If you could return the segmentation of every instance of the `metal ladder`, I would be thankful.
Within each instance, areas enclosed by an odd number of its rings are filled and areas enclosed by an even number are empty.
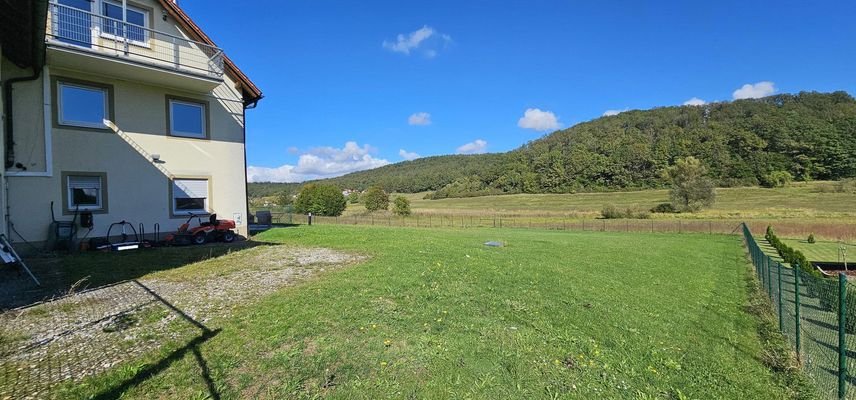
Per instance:
[[[7,265],[15,263],[21,266],[28,275],[32,278],[36,285],[41,286],[41,284],[14,249],[4,234],[0,234],[0,261]]]

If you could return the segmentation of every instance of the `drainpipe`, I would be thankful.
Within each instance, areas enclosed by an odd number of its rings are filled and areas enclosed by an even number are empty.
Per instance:
[[[33,75],[9,79],[3,83],[3,97],[5,112],[5,169],[15,166],[14,135],[13,108],[12,94],[13,96],[13,85],[16,83],[37,80],[41,74],[41,68],[33,67]]]

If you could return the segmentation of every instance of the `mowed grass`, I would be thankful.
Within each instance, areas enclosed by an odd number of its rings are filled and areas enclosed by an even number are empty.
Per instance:
[[[353,398],[546,398],[779,399],[793,396],[781,379],[764,364],[765,352],[758,334],[759,320],[746,312],[748,267],[739,239],[732,236],[565,232],[506,229],[423,229],[315,225],[271,230],[258,236],[258,240],[298,246],[321,246],[369,255],[369,261],[325,275],[246,305],[234,320],[209,322],[221,332],[199,346],[199,352],[185,352],[157,373],[129,386],[123,398]],[[131,366],[92,380],[69,393],[85,397],[125,384],[138,370]],[[489,239],[503,242],[507,246],[495,249],[481,244]],[[164,364],[156,354],[144,362]]]
[[[843,246],[848,264],[856,265],[856,246],[851,244],[833,241],[818,241],[815,243],[809,243],[804,239],[783,239],[785,243],[795,249],[803,252],[810,261],[843,262],[841,250]],[[772,252],[776,252],[773,248]]]
[[[645,210],[669,201],[668,190],[646,190],[626,192],[563,194],[524,194],[436,200],[424,200],[424,193],[405,194],[411,201],[414,212],[427,214],[434,213],[441,214],[456,213],[460,214],[527,215],[597,216],[606,204],[611,204],[621,208],[636,208]],[[712,208],[693,214],[658,214],[653,217],[662,218],[806,218],[856,217],[856,193],[838,193],[831,190],[835,182],[799,182],[784,188],[771,189],[755,187],[717,189],[717,200]],[[364,212],[362,205],[350,205],[349,212]]]

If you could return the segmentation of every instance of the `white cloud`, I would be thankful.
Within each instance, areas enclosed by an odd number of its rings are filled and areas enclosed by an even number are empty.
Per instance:
[[[696,97],[692,97],[692,98],[684,102],[683,105],[688,106],[698,106],[705,105],[706,101]]]
[[[561,126],[555,114],[549,111],[545,111],[535,108],[529,108],[524,112],[524,116],[519,119],[518,126],[525,129],[531,129],[539,131],[543,131],[559,129]]]
[[[344,148],[324,147],[314,148],[305,153],[300,155],[296,166],[287,164],[274,168],[249,166],[247,170],[249,182],[299,182],[307,180],[327,178],[346,174],[357,171],[375,168],[389,164],[389,161],[372,156],[376,151],[373,147],[366,145],[360,146],[354,141],[345,142]]]
[[[487,141],[480,139],[478,139],[472,142],[467,143],[457,148],[456,151],[459,154],[478,154],[485,153],[487,148]]]
[[[421,157],[420,155],[414,152],[409,152],[403,149],[399,149],[399,154],[403,159],[408,161],[416,159]]]
[[[413,114],[409,116],[408,121],[409,125],[430,125],[432,122],[430,113],[424,112],[419,112]]]
[[[428,26],[423,27],[408,34],[398,34],[395,41],[390,41],[384,40],[382,46],[391,51],[408,55],[412,52],[421,48],[424,56],[428,58],[434,58],[438,53],[439,48],[445,47],[452,42],[452,38],[448,35],[440,33]]]
[[[776,92],[775,83],[768,81],[763,81],[753,84],[744,84],[741,88],[734,91],[733,96],[734,100],[745,99],[751,99],[765,97],[773,94]]]
[[[630,110],[626,108],[622,110],[607,110],[601,115],[605,117],[608,116],[614,116],[626,111]]]
[[[287,150],[289,154],[296,155],[300,153],[300,149],[294,146],[290,146]]]

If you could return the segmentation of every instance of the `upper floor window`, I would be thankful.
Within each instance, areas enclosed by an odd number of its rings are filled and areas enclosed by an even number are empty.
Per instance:
[[[189,137],[194,138],[207,138],[207,106],[205,103],[173,98],[168,98],[168,114],[169,134],[173,136]]]
[[[102,33],[119,38],[127,38],[132,42],[139,44],[146,44],[148,37],[146,29],[148,27],[149,15],[148,11],[140,8],[128,5],[126,11],[126,18],[127,24],[123,24],[123,12],[121,2],[103,0],[101,14],[107,18],[102,19]]]
[[[108,90],[103,87],[98,87],[60,81],[58,84],[58,124],[63,125],[91,128],[106,128],[104,121],[109,113],[108,104],[109,98]]]

